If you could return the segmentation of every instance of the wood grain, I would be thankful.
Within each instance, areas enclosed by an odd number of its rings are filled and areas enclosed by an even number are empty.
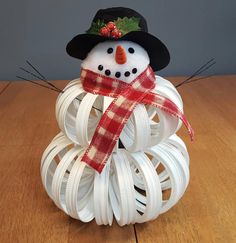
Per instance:
[[[184,128],[178,133],[186,142],[189,150],[191,161],[190,169],[191,173],[190,184],[184,196],[175,207],[155,220],[144,224],[137,224],[133,226],[119,227],[115,222],[112,227],[98,226],[94,222],[85,224],[72,219],[59,210],[47,196],[42,186],[39,170],[39,165],[42,153],[45,148],[59,130],[56,123],[54,109],[57,93],[22,82],[8,83],[0,83],[0,179],[1,186],[0,191],[0,242],[129,242],[236,242],[236,154],[236,76],[218,76],[180,87],[179,91],[182,96],[185,106],[185,112],[195,130],[195,142],[191,142]],[[59,86],[64,87],[67,81],[56,81]],[[169,78],[175,83],[184,78]]]
[[[11,82],[3,81],[1,82],[0,83],[0,95],[3,91],[4,93],[4,91],[8,86],[10,83]]]

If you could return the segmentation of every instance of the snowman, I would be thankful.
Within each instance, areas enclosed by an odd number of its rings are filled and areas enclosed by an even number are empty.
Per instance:
[[[133,10],[119,7],[99,10],[95,16],[91,26],[87,33],[78,35],[67,44],[67,52],[71,56],[82,60],[80,78],[71,81],[59,96],[56,103],[56,117],[61,131],[52,141],[46,149],[42,157],[41,172],[43,184],[48,194],[59,208],[72,217],[84,222],[88,222],[95,219],[98,225],[111,225],[114,217],[119,225],[140,223],[155,219],[175,205],[182,196],[186,189],[189,181],[189,158],[185,143],[175,134],[184,122],[191,136],[193,132],[187,120],[183,114],[183,104],[180,96],[172,83],[153,73],[168,65],[170,57],[166,46],[156,37],[148,33],[146,21],[140,14]]]

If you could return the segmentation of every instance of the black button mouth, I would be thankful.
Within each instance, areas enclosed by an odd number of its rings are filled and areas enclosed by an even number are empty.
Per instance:
[[[121,74],[120,72],[116,72],[115,75],[116,78],[118,78],[122,75]]]
[[[103,69],[103,65],[99,65],[98,68],[99,71],[102,71]]]
[[[130,76],[130,72],[128,71],[127,70],[124,74],[126,78],[127,77]]]
[[[120,78],[122,74],[121,73],[120,71],[116,71],[115,73],[115,77],[118,78]],[[108,69],[105,70],[105,75],[108,76],[112,75],[111,74],[111,71]],[[129,77],[131,74],[131,72],[129,71],[125,71],[124,74],[125,77]],[[100,71],[104,70],[104,66],[100,64],[99,66],[98,64],[98,70]],[[133,68],[132,70],[132,74],[136,74],[138,70],[136,69],[138,68]]]
[[[107,69],[106,71],[105,69],[105,74],[108,76],[110,76],[111,73],[109,69]]]

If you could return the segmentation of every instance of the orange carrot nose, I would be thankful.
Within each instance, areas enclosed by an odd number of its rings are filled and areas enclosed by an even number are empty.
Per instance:
[[[126,63],[127,58],[126,55],[124,48],[120,45],[118,45],[116,49],[115,58],[115,59],[118,64],[122,64]]]

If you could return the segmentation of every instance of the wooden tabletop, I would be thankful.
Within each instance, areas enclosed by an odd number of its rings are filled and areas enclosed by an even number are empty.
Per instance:
[[[189,151],[191,160],[190,165],[191,178],[187,191],[177,205],[154,221],[146,223],[120,227],[114,222],[112,226],[97,226],[95,222],[85,224],[71,218],[58,209],[49,198],[42,186],[39,169],[41,156],[44,150],[51,140],[59,131],[55,118],[54,106],[57,94],[52,91],[23,82],[0,82],[0,202],[0,242],[48,242],[52,243],[69,242],[172,242],[236,242],[236,90],[236,76],[217,76],[183,86],[178,89],[183,99],[185,107],[185,112],[195,131],[195,141],[191,142],[184,128],[178,133],[186,142]],[[67,81],[55,81],[60,87],[64,87]],[[171,81],[176,82],[183,80],[183,78],[170,78]]]

